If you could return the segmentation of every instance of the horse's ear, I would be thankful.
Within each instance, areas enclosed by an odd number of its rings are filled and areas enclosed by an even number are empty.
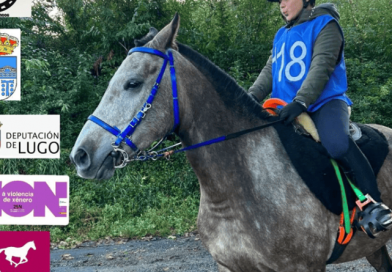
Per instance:
[[[140,39],[134,39],[135,48],[136,47],[138,47],[143,46],[150,41],[157,35],[158,31],[156,28],[152,27],[150,27],[149,32],[147,35]]]
[[[180,18],[177,12],[171,22],[160,31],[155,37],[152,42],[152,46],[157,47],[159,47],[156,49],[161,49],[165,50],[169,48],[174,48],[172,49],[178,50],[178,48],[176,44],[176,37],[179,29],[180,23]]]

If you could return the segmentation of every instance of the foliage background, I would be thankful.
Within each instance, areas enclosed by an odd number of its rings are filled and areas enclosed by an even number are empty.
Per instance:
[[[258,0],[199,1],[193,0],[60,0],[53,1],[35,0],[32,18],[0,18],[0,28],[21,28],[22,35],[22,102],[0,101],[0,114],[61,114],[61,160],[0,160],[0,172],[4,174],[45,174],[70,175],[71,185],[70,225],[63,227],[0,226],[0,230],[51,230],[52,242],[67,241],[70,245],[86,239],[97,239],[108,236],[120,237],[138,237],[150,234],[157,235],[180,234],[195,230],[199,199],[199,189],[197,180],[184,156],[180,155],[169,161],[138,163],[116,172],[115,176],[109,180],[100,182],[80,179],[68,159],[71,148],[87,117],[97,106],[111,78],[133,44],[133,40],[146,34],[150,26],[160,29],[168,23],[177,11],[181,17],[181,28],[177,40],[189,45],[206,56],[231,75],[246,89],[250,87],[269,57],[274,35],[283,24],[277,5]],[[345,36],[345,54],[349,84],[348,94],[354,102],[352,120],[365,123],[377,123],[392,127],[392,49],[392,22],[387,15],[389,0],[333,0],[341,15],[341,23]],[[48,16],[54,10],[58,10],[57,15]]]

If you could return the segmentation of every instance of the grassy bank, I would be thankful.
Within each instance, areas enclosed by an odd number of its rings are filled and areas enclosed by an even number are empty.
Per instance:
[[[83,179],[77,176],[74,167],[70,163],[68,158],[70,150],[62,150],[61,159],[57,160],[0,160],[0,170],[2,174],[51,175],[68,175],[70,179],[70,221],[68,226],[0,226],[0,230],[50,230],[52,242],[67,241],[80,241],[88,239],[95,240],[109,236],[114,237],[124,237],[128,238],[141,237],[149,234],[153,235],[166,236],[172,234],[182,234],[196,229],[196,220],[199,202],[199,186],[195,175],[183,154],[173,157],[170,161],[166,160],[134,163],[125,168],[117,170],[115,174],[110,180],[102,181]]]

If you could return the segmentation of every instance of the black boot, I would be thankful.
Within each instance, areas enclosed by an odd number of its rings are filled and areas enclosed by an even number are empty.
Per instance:
[[[385,231],[392,228],[392,212],[385,204],[381,203],[380,193],[377,186],[377,181],[370,164],[365,156],[350,136],[349,143],[349,148],[345,156],[337,160],[337,161],[347,177],[360,189],[363,194],[371,196],[372,201],[363,207],[363,211],[359,212],[359,218],[357,226],[365,232],[370,238],[375,238],[374,235],[381,231]]]

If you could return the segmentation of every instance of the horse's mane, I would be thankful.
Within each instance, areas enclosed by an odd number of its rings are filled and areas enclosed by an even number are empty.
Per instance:
[[[207,78],[214,87],[227,107],[231,109],[235,109],[242,114],[245,114],[250,117],[255,117],[265,119],[271,116],[266,111],[261,108],[260,104],[255,102],[246,92],[242,87],[240,87],[234,79],[204,56],[189,47],[189,46],[176,42],[179,49],[179,53],[185,57],[189,61]],[[135,40],[135,45],[142,46],[151,41],[157,33],[156,29],[152,27],[146,36],[139,40]]]
[[[255,117],[266,119],[271,116],[266,111],[261,108],[260,104],[255,102],[237,82],[229,75],[204,56],[192,49],[188,46],[180,43],[178,43],[179,52],[193,64],[212,84],[228,108],[235,109],[239,109],[244,114]]]

